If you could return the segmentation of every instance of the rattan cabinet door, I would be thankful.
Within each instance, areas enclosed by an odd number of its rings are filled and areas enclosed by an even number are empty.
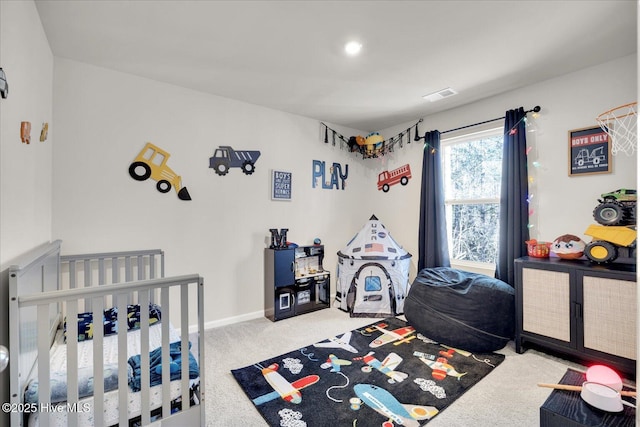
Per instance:
[[[526,268],[522,268],[522,304],[523,330],[567,342],[571,342],[571,313],[570,290],[570,274],[565,272]]]
[[[584,335],[584,347],[630,359],[636,359],[636,351],[637,291],[636,282],[584,275],[582,280],[583,290],[583,313]]]

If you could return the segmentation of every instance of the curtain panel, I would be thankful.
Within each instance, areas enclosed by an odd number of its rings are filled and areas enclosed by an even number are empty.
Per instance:
[[[525,112],[523,107],[505,112],[505,119],[501,187],[499,222],[499,237],[498,254],[495,277],[515,287],[515,273],[514,260],[527,254],[525,241],[529,239],[528,219],[529,215],[528,202],[528,176],[526,146]]]
[[[443,179],[440,145],[440,132],[436,130],[425,133],[424,140],[423,160],[420,205],[419,234],[418,238],[419,250],[418,271],[427,268],[443,266],[450,267],[450,261],[448,248]]]

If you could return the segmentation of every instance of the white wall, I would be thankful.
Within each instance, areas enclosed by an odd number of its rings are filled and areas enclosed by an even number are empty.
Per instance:
[[[444,131],[502,116],[506,110],[523,106],[526,110],[538,105],[543,108],[536,120],[529,115],[530,123],[527,141],[533,147],[529,155],[529,175],[533,181],[530,185],[534,212],[531,218],[531,237],[540,240],[551,241],[563,234],[574,234],[589,242],[591,238],[583,234],[587,227],[594,223],[592,214],[600,194],[620,188],[637,188],[637,157],[620,154],[613,158],[613,173],[568,177],[568,130],[597,126],[595,118],[604,111],[637,100],[637,54],[623,58],[483,100],[467,106],[426,117],[420,125],[420,133],[432,130]],[[368,200],[377,205],[379,214],[398,241],[403,243],[406,249],[415,254],[413,266],[417,261],[417,231],[422,151],[422,144],[413,144],[397,151],[375,167],[370,179],[375,180],[374,175],[388,166],[389,170],[409,162],[415,175],[406,188],[394,187],[386,194],[376,194],[375,188],[370,186]],[[396,134],[416,122],[412,122],[381,131],[384,138]],[[539,167],[532,166],[534,161],[539,163]]]
[[[63,252],[69,253],[162,247],[166,252],[166,275],[198,273],[205,277],[206,323],[243,315],[263,315],[263,249],[268,246],[269,228],[289,228],[288,239],[299,244],[312,244],[315,237],[320,237],[326,246],[325,268],[334,271],[337,251],[344,246],[371,214],[363,204],[362,178],[364,167],[357,157],[321,141],[320,124],[314,120],[197,92],[64,59],[55,58],[54,113],[57,141],[54,157],[53,235],[63,240]],[[126,170],[146,142],[151,142],[171,153],[168,164],[182,179],[191,196],[191,201],[180,201],[174,191],[164,194],[157,192],[153,181],[139,182],[132,179]],[[209,158],[219,145],[229,145],[237,149],[262,151],[253,175],[248,176],[233,167],[226,176],[218,176],[209,166]],[[312,188],[312,160],[327,161],[327,172],[333,161],[349,167],[346,190]],[[271,169],[293,172],[292,202],[272,201],[270,196]]]
[[[2,2],[2,59],[11,87],[11,97],[2,101],[2,258],[3,262],[50,238],[62,238],[65,253],[159,247],[167,252],[167,274],[200,273],[206,278],[207,322],[260,313],[262,309],[262,249],[267,246],[268,228],[290,228],[289,239],[303,245],[308,243],[320,236],[327,247],[326,267],[335,271],[335,254],[374,212],[397,240],[413,254],[411,276],[416,275],[418,213],[422,145],[414,143],[380,159],[366,161],[321,142],[320,126],[316,121],[58,58],[51,72],[52,59],[32,2]],[[540,163],[540,169],[530,166],[534,207],[532,238],[551,240],[564,232],[580,235],[592,221],[591,213],[599,193],[621,187],[636,187],[636,158],[615,157],[612,174],[568,177],[567,130],[594,125],[596,116],[602,111],[637,99],[637,59],[634,55],[425,118],[420,132],[435,129],[444,130],[502,115],[507,108],[541,106],[544,110],[535,122],[536,134],[530,134],[531,159]],[[151,182],[138,183],[127,176],[127,166],[148,140],[171,152],[170,166],[181,175],[194,200],[182,202],[173,193],[159,194]],[[245,176],[236,168],[223,178],[208,168],[208,158],[219,144],[263,151],[253,176]],[[311,189],[311,165],[314,159],[350,165],[346,191]],[[406,187],[394,186],[388,194],[376,190],[377,173],[410,162],[414,177]],[[293,202],[274,202],[269,199],[270,169],[293,171]],[[21,145],[17,136],[20,120],[32,120],[36,138],[41,121],[50,121],[51,129],[48,142]],[[413,122],[380,131],[385,138],[409,127]],[[53,120],[51,115],[50,81],[55,74]],[[12,73],[11,59],[18,62],[24,73]],[[359,133],[354,130],[337,128],[346,136]],[[57,147],[52,154],[54,131]],[[55,184],[52,197],[50,176]]]
[[[211,323],[236,316],[258,315],[262,308],[262,250],[267,246],[268,228],[290,228],[289,239],[307,245],[318,235],[328,247],[325,267],[335,271],[335,254],[374,212],[398,241],[413,254],[411,277],[416,274],[422,144],[407,144],[390,155],[368,161],[321,142],[322,136],[316,121],[168,85],[67,60],[55,58],[55,120],[57,143],[54,158],[53,236],[64,240],[65,252],[77,252],[159,247],[167,251],[167,274],[201,273],[206,279],[207,321]],[[582,232],[592,223],[592,211],[600,193],[622,187],[635,188],[637,163],[635,157],[616,156],[611,174],[568,177],[568,130],[595,125],[595,117],[609,108],[635,100],[637,67],[634,55],[426,118],[420,126],[421,133],[434,129],[445,130],[500,116],[509,108],[542,106],[540,117],[532,119],[528,139],[531,146],[530,161],[537,161],[541,167],[530,166],[533,200],[532,237],[548,241],[568,232],[589,240]],[[159,194],[151,182],[138,183],[128,176],[126,168],[147,140],[171,152],[170,166],[181,175],[194,200],[187,202],[178,200],[174,193]],[[228,144],[238,149],[262,150],[254,175],[246,176],[235,168],[222,178],[206,167],[215,147]],[[313,159],[350,164],[346,191],[311,188],[311,165]],[[274,202],[269,199],[270,169],[293,171],[293,202]],[[406,187],[395,186],[387,193],[376,190],[377,173],[410,163],[414,177]],[[386,138],[407,128],[412,122],[381,132]],[[358,131],[339,129],[346,136]]]
[[[51,233],[52,156],[53,130],[49,133],[49,139],[43,143],[38,142],[42,123],[52,121],[52,93],[53,57],[41,25],[39,16],[33,3],[24,1],[0,2],[0,65],[6,73],[9,85],[9,97],[0,101],[0,272],[0,345],[8,346],[8,267],[16,257],[50,239]],[[9,368],[0,374],[0,402],[9,402]],[[22,143],[20,137],[20,123],[29,120],[32,124],[32,142],[28,145]],[[8,415],[3,412],[0,416],[0,425],[9,425]]]
[[[33,2],[12,2],[0,2],[0,65],[6,73],[9,86],[9,97],[0,101],[0,236],[0,264],[5,268],[7,262],[51,238],[52,157],[54,128],[50,128],[49,137],[45,142],[38,142],[43,121],[51,124],[52,110],[53,57]],[[22,144],[20,137],[20,127],[22,120],[31,122],[31,144]]]

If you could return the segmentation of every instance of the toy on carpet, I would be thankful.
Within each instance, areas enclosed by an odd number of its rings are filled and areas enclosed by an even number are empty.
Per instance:
[[[363,227],[349,242],[346,247],[337,253],[338,257],[336,300],[340,309],[349,312],[351,317],[386,317],[402,314],[409,284],[409,272],[411,255],[397,243],[376,216],[372,215],[369,220]]]
[[[502,349],[515,334],[515,289],[503,281],[488,276],[447,267],[434,267],[421,270],[411,286],[404,305],[406,320],[418,332],[446,346],[464,349],[471,352],[484,352]]]

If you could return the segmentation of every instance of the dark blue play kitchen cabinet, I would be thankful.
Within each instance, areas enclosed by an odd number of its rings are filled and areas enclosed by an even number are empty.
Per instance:
[[[306,246],[281,248],[266,248],[264,255],[264,280],[265,284],[264,297],[265,317],[273,321],[279,320],[329,307],[330,285],[330,272],[323,269],[324,249],[323,245]]]

